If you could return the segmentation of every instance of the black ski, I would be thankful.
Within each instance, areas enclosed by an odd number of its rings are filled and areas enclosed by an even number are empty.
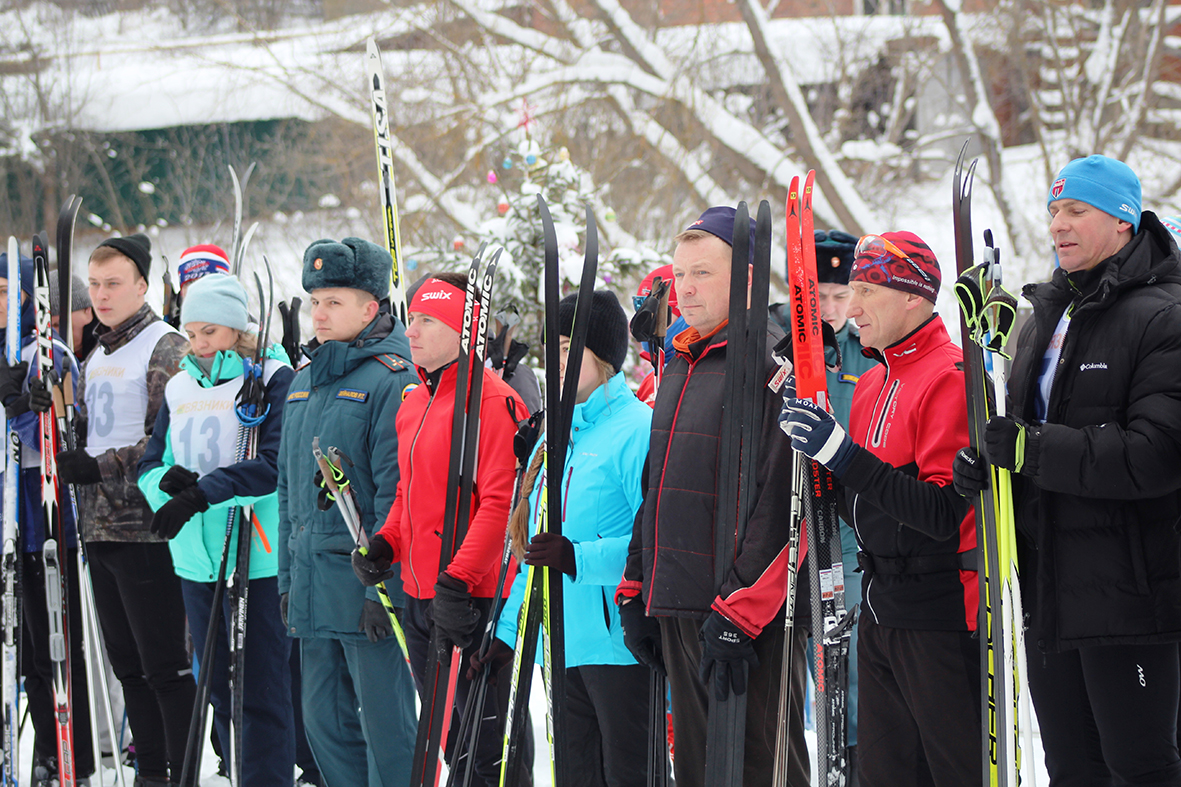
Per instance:
[[[464,538],[470,520],[471,504],[478,459],[479,423],[491,298],[500,251],[496,252],[481,275],[482,247],[469,268],[464,307],[464,318],[456,382],[449,475],[439,567],[440,574],[449,566]],[[420,717],[411,777],[411,787],[437,787],[441,774],[459,674],[462,664],[462,648],[444,640],[436,629],[432,637],[432,646],[423,683],[424,701]],[[474,314],[478,300],[479,315]]]
[[[715,588],[720,591],[730,572],[745,533],[745,527],[754,499],[755,470],[753,466],[760,441],[769,289],[771,214],[766,200],[759,205],[748,315],[747,302],[748,267],[750,258],[749,215],[745,202],[739,203],[734,224],[725,379],[725,400],[720,438],[717,524],[715,534]],[[746,696],[730,694],[726,700],[719,701],[711,687],[707,730],[705,783],[722,787],[739,787],[742,783],[744,755]]]

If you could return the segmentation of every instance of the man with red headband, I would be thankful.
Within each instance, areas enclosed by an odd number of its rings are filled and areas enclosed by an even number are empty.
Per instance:
[[[469,663],[480,642],[476,634],[484,629],[492,606],[516,476],[513,442],[520,421],[528,417],[527,409],[517,393],[490,368],[475,370],[483,375],[477,462],[479,482],[473,489],[471,515],[453,560],[440,572],[440,554],[448,483],[455,396],[467,277],[457,273],[434,274],[418,289],[409,305],[407,339],[422,384],[406,395],[396,419],[400,476],[395,499],[382,528],[371,540],[367,556],[353,552],[354,572],[368,587],[393,576],[392,564],[400,562],[402,583],[407,596],[403,623],[413,671],[421,697],[432,637],[437,629],[442,640],[464,649],[462,664]],[[476,771],[487,784],[498,783],[502,736],[499,714],[484,717],[476,759]],[[455,697],[456,713],[461,715],[471,683],[461,674]],[[507,690],[509,680],[497,682]]]
[[[941,280],[939,264],[931,249],[912,232],[892,232],[859,240],[849,283],[853,290],[847,314],[859,330],[861,343],[880,363],[860,377],[854,390],[848,435],[827,411],[804,399],[787,399],[779,422],[796,449],[827,466],[840,481],[859,546],[863,579],[857,655],[860,674],[858,721],[860,781],[867,786],[898,784],[898,774],[915,774],[913,782],[940,785],[979,785],[982,779],[979,645],[975,638],[978,595],[974,514],[952,484],[952,462],[968,436],[961,349],[952,342],[934,307]]]

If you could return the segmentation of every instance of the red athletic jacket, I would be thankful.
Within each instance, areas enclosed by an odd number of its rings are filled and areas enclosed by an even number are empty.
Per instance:
[[[419,368],[423,383],[407,395],[396,415],[400,477],[396,497],[380,533],[392,545],[395,561],[400,561],[404,592],[417,599],[432,599],[439,568],[452,432],[457,366],[453,363],[443,369],[435,385]],[[526,409],[518,394],[489,369],[484,369],[476,478],[472,499],[472,512],[467,532],[446,572],[466,584],[474,597],[490,598],[494,593],[515,481],[515,457],[512,446],[519,419],[526,418]],[[505,589],[510,589],[516,566],[512,566]]]
[[[961,348],[952,343],[938,315],[877,357],[881,364],[863,374],[855,387],[850,416],[850,435],[861,447],[840,480],[844,486],[851,520],[864,556],[860,559],[864,570],[862,614],[871,615],[879,625],[926,630],[976,630],[977,613],[976,535],[974,513],[952,486],[952,463],[957,451],[969,442]]]

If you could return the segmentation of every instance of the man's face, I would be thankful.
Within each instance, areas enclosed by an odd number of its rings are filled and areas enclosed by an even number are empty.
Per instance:
[[[702,336],[707,335],[728,319],[730,278],[732,250],[730,246],[717,237],[710,235],[703,238],[682,242],[676,248],[673,259],[673,274],[679,308],[688,325],[696,329]]]
[[[412,360],[415,364],[428,372],[432,372],[458,358],[460,353],[460,333],[434,316],[419,312],[409,312],[406,334],[410,347]]]
[[[6,326],[7,314],[8,280],[5,278],[0,278],[0,327]],[[26,296],[22,291],[21,298],[23,303]]]
[[[76,352],[80,350],[83,340],[84,329],[93,319],[93,313],[90,307],[79,310],[71,311],[71,320],[72,346]],[[54,330],[60,330],[60,320],[58,314],[52,314],[51,323]],[[2,307],[0,314],[6,313],[6,307]],[[5,318],[0,315],[0,323]]]
[[[317,288],[310,295],[313,330],[317,339],[322,343],[328,341],[338,341],[349,342],[356,338],[375,317],[379,308],[378,302],[363,291],[351,288]]]
[[[879,285],[858,281],[849,286],[852,292],[848,303],[847,314],[859,328],[861,346],[882,351],[904,338],[913,328],[914,317],[911,313],[911,304],[921,297]]]
[[[822,318],[826,322],[836,331],[840,331],[847,323],[849,304],[853,289],[848,285],[833,283],[818,283],[820,313]]]
[[[1067,272],[1088,270],[1118,252],[1132,237],[1132,225],[1079,200],[1071,199],[1062,199],[1050,202],[1049,209],[1051,216],[1050,233],[1055,245],[1060,267]]]
[[[127,257],[119,255],[100,262],[91,262],[88,267],[89,277],[89,292],[92,306],[100,322],[106,327],[117,327],[135,314],[144,305],[148,283],[139,273],[134,263]]]

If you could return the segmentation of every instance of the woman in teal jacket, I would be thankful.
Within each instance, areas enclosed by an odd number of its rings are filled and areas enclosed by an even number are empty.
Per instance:
[[[562,535],[536,534],[524,549],[526,537],[537,532],[538,503],[546,488],[540,440],[523,480],[522,499],[510,523],[515,549],[527,564],[549,566],[563,570],[567,703],[570,740],[580,743],[569,752],[569,773],[575,785],[645,785],[647,772],[636,764],[647,761],[649,668],[637,663],[625,645],[614,593],[624,568],[635,515],[642,503],[641,477],[647,457],[652,410],[635,398],[620,370],[628,349],[627,319],[616,297],[610,291],[595,291],[565,466]],[[492,657],[502,661],[516,639],[519,613],[525,589],[526,573],[519,573],[498,623]],[[563,374],[573,318],[574,294],[561,301],[559,313]]]
[[[262,381],[265,388],[266,416],[258,426],[258,446],[255,458],[236,463],[239,418],[235,414],[236,400],[243,384],[243,358],[257,355],[257,327],[249,324],[246,293],[235,277],[211,273],[192,284],[182,305],[181,322],[193,349],[182,359],[180,372],[169,381],[153,432],[139,467],[138,485],[155,512],[151,532],[168,539],[176,574],[181,578],[184,603],[197,654],[203,652],[230,511],[241,506],[252,506],[248,600],[243,684],[242,777],[244,784],[290,787],[294,766],[294,745],[289,663],[290,644],[280,615],[278,584],[278,544],[277,463],[283,406],[294,373],[277,343],[267,349]],[[219,637],[210,669],[212,702],[219,741],[231,742],[228,633]],[[235,570],[240,514],[231,537],[228,572]],[[225,632],[232,614],[228,597],[223,597],[222,614]]]

